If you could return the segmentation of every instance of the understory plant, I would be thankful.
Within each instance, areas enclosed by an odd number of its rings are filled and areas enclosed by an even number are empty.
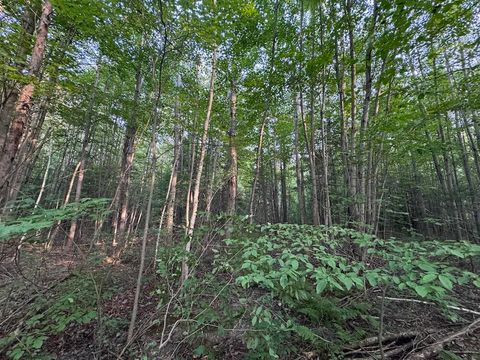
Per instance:
[[[247,332],[245,341],[252,357],[274,358],[284,356],[299,343],[318,351],[328,349],[332,354],[339,350],[340,343],[360,337],[362,332],[350,333],[345,329],[345,321],[357,317],[377,325],[376,320],[368,315],[368,304],[357,303],[345,306],[339,302],[341,298],[372,289],[385,287],[409,297],[416,297],[446,305],[453,301],[450,295],[455,286],[472,284],[480,288],[480,277],[472,270],[480,254],[480,246],[464,241],[416,241],[393,239],[382,240],[371,235],[340,227],[334,227],[287,224],[268,224],[259,226],[244,225],[234,231],[217,253],[215,259],[215,272],[225,272],[233,274],[236,283],[255,299],[249,310],[251,332]]]

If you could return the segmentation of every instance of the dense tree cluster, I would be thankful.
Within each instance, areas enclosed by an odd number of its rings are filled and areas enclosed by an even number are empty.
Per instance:
[[[251,222],[292,222],[316,224],[345,224],[375,234],[393,235],[407,231],[417,236],[478,240],[480,231],[480,129],[478,80],[479,38],[479,8],[474,0],[412,1],[220,0],[216,1],[166,0],[4,1],[0,7],[2,45],[0,54],[1,112],[0,200],[4,217],[14,216],[20,208],[61,208],[86,198],[109,198],[109,216],[95,222],[81,218],[59,223],[49,231],[50,242],[65,244],[68,250],[86,234],[112,234],[106,242],[120,248],[130,234],[145,228],[145,238],[161,226],[169,238],[176,233],[191,235],[199,221],[206,222],[216,213],[248,215]]]

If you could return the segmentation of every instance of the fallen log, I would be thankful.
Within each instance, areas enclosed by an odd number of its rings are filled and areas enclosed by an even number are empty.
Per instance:
[[[393,334],[382,336],[382,343],[387,343],[393,341],[397,341],[403,339],[407,339],[415,337],[419,335],[419,331],[409,331]],[[359,349],[375,345],[378,345],[379,341],[379,337],[377,336],[364,339],[350,347],[346,348],[348,350],[352,350]]]

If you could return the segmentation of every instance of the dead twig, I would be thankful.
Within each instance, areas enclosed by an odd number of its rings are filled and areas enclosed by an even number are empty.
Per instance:
[[[470,324],[459,331],[452,334],[428,346],[421,351],[412,355],[407,359],[412,360],[421,360],[428,359],[434,356],[443,350],[443,346],[451,342],[455,339],[462,336],[467,334],[475,329],[480,326],[480,318],[478,318]]]
[[[428,305],[437,305],[436,303],[414,299],[402,298],[388,297],[383,298],[387,300],[395,301],[408,302],[418,303]],[[455,306],[451,305],[446,305],[446,307],[450,309],[464,312],[476,315],[480,315],[480,312],[462,307]],[[382,298],[381,296],[378,296],[378,298]]]

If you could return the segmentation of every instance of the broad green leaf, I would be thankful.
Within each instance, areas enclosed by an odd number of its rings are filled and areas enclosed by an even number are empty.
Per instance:
[[[431,273],[424,275],[421,280],[421,283],[424,284],[429,283],[436,279],[437,278],[437,274],[435,273]]]
[[[424,297],[429,293],[428,288],[425,287],[420,285],[418,285],[414,288],[418,295],[422,296],[420,297]]]
[[[438,277],[440,281],[440,282],[446,289],[451,290],[452,290],[453,286],[453,284],[451,280],[446,276],[442,274],[441,273]]]
[[[375,287],[377,284],[378,275],[375,273],[370,272],[365,275],[368,281],[372,287]]]
[[[344,284],[347,290],[349,290],[351,289],[353,285],[353,281],[348,277],[342,274],[338,276],[339,280]]]
[[[316,288],[316,292],[317,294],[321,294],[326,287],[327,285],[327,281],[324,279],[317,281]]]

